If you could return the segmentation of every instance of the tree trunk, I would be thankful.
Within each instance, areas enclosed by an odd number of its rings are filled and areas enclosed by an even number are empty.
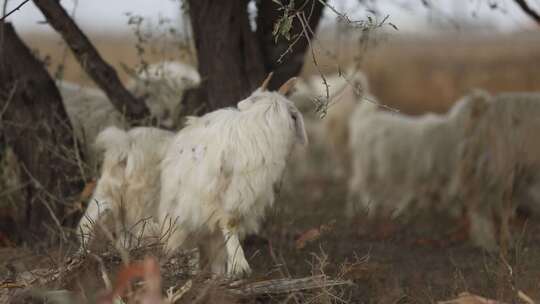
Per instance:
[[[281,38],[276,45],[272,34],[273,26],[282,13],[277,4],[269,0],[259,1],[257,16],[257,30],[253,31],[250,26],[247,8],[248,0],[189,0],[189,12],[196,46],[202,85],[199,92],[187,95],[202,98],[198,101],[208,104],[202,112],[210,111],[220,108],[234,105],[258,87],[269,72],[275,72],[269,87],[271,90],[276,89],[283,83],[290,78],[298,75],[302,67],[305,53],[308,44],[305,38],[300,39],[281,63],[276,62],[282,53],[286,50],[290,42]],[[309,26],[315,32],[324,6],[318,0],[306,5],[303,9],[309,19]],[[302,33],[301,23],[295,19],[291,34]],[[194,109],[193,101],[188,98],[183,101],[187,111]]]
[[[25,201],[15,208],[24,211],[25,219],[23,223],[19,223],[18,232],[29,242],[49,240],[60,235],[50,233],[61,231],[60,227],[65,221],[64,215],[68,207],[66,203],[73,201],[72,196],[82,189],[82,183],[73,149],[75,142],[71,126],[59,93],[53,80],[45,69],[43,63],[36,59],[24,43],[20,40],[11,24],[0,22],[0,110],[0,129],[8,144],[13,148],[22,168],[22,190]]]
[[[149,116],[149,112],[143,100],[135,98],[122,84],[115,70],[104,61],[92,44],[71,18],[61,5],[58,0],[34,0],[35,5],[41,10],[48,22],[63,38],[73,52],[79,63],[86,72],[105,93],[116,109],[121,113],[125,113],[128,118],[132,120],[137,120]]]
[[[304,31],[301,23],[298,18],[294,18],[290,34],[292,38],[298,35],[305,35],[297,41],[287,53],[287,50],[293,41],[289,41],[282,37],[279,38],[276,43],[273,33],[274,25],[278,19],[282,16],[283,11],[279,10],[279,5],[273,1],[258,1],[257,30],[257,38],[263,54],[265,69],[267,72],[274,71],[273,77],[269,85],[269,90],[274,90],[290,78],[296,76],[300,73],[304,63],[305,56],[309,43],[305,36],[307,34],[310,40],[316,31],[321,18],[323,10],[325,6],[316,0],[311,1],[296,1],[296,8],[299,13],[303,13],[307,21],[306,31]],[[289,1],[282,1],[283,5],[287,5]],[[277,61],[284,55],[281,62]]]
[[[245,97],[258,86],[265,76],[263,60],[255,35],[250,28],[246,0],[189,0],[189,11],[194,37],[202,83],[202,92],[201,96],[208,106],[207,112],[223,107],[233,105]]]

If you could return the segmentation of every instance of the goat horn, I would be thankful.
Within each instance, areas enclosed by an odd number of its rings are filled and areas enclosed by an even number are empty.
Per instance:
[[[283,95],[286,95],[294,86],[297,80],[297,78],[296,77],[292,77],[283,84],[278,90],[279,93]]]
[[[266,91],[270,81],[273,75],[273,72],[270,72],[266,78],[264,80],[260,88],[261,88],[261,91]]]

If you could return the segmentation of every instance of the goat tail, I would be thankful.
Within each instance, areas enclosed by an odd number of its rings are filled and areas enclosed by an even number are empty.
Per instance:
[[[95,141],[95,147],[100,151],[105,153],[106,157],[115,162],[120,162],[126,160],[131,147],[131,142],[129,134],[125,131],[118,128],[114,126],[110,126],[105,129],[99,133]]]

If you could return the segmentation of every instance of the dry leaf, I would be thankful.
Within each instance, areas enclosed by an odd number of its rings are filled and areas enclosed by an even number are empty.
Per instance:
[[[98,303],[103,304],[115,303],[115,300],[124,295],[125,291],[133,279],[142,278],[145,280],[145,288],[140,297],[140,303],[153,304],[157,304],[162,303],[161,290],[161,277],[158,263],[154,257],[146,257],[143,262],[139,261],[130,264],[122,268],[119,272],[113,290],[102,297]]]
[[[306,243],[312,242],[320,238],[322,234],[332,230],[335,223],[335,221],[333,221],[328,224],[324,224],[317,228],[312,228],[302,233],[296,240],[296,249],[302,249],[308,244]]]
[[[311,242],[316,240],[321,236],[321,232],[319,228],[313,228],[308,230],[303,233],[297,238],[296,243],[296,249],[302,249],[306,246],[308,242]]]

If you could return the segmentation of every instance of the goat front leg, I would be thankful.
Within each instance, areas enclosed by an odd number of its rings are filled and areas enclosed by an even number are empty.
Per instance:
[[[236,227],[233,222],[233,221],[229,220],[225,222],[227,223],[222,223],[220,228],[225,242],[225,246],[227,257],[227,275],[231,277],[248,276],[252,273],[251,269],[245,257],[244,252],[241,246]]]

